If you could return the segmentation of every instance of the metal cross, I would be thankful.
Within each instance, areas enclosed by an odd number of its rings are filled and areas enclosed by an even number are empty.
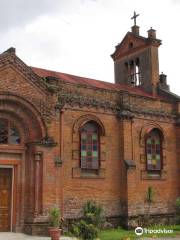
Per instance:
[[[130,18],[133,19],[134,19],[134,24],[136,27],[136,19],[139,15],[140,14],[136,14],[135,10],[134,13],[133,17]]]

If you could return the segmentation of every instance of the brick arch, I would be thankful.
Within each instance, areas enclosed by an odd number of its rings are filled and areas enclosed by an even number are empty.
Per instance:
[[[144,148],[145,144],[145,138],[147,135],[147,134],[151,132],[151,130],[155,129],[159,130],[159,131],[161,134],[162,140],[162,144],[163,148],[165,147],[167,139],[166,134],[166,132],[164,130],[159,124],[155,123],[149,123],[142,127],[140,134],[140,146],[143,146]]]
[[[13,228],[16,228],[16,225],[23,225],[24,220],[27,213],[28,215],[27,205],[31,212],[36,211],[39,213],[41,209],[42,199],[42,185],[35,184],[37,182],[41,182],[43,175],[42,165],[44,160],[41,156],[42,154],[38,150],[38,145],[29,143],[33,143],[40,142],[44,136],[45,137],[47,132],[44,120],[43,120],[39,111],[34,105],[24,98],[20,96],[6,92],[0,92],[0,118],[6,119],[14,124],[18,129],[20,133],[21,139],[21,143],[15,146],[7,143],[6,149],[3,145],[0,148],[0,154],[1,156],[0,163],[6,169],[6,165],[10,165],[12,169],[14,176],[13,183],[13,193],[12,191],[13,201],[11,215],[13,220],[11,223]],[[35,158],[35,153],[37,157],[37,153],[38,151],[40,160],[36,161]],[[25,198],[28,193],[29,198]],[[36,208],[34,207],[36,202]]]
[[[105,176],[106,151],[105,153],[106,145],[106,140],[107,142],[106,135],[104,125],[100,119],[94,115],[92,114],[87,114],[80,116],[75,122],[73,126],[72,143],[73,143],[72,156],[72,157],[74,161],[74,165],[72,169],[74,179],[75,178],[82,178],[86,177],[80,166],[80,131],[79,131],[82,126],[88,122],[91,121],[95,122],[99,127],[100,131],[100,137],[99,141],[100,151],[100,160],[99,158],[100,164],[100,168],[99,168],[97,173],[96,178],[104,178]],[[88,178],[94,178],[94,175],[88,175]]]
[[[36,107],[27,100],[15,94],[5,93],[0,93],[0,110],[1,116],[7,117],[10,121],[15,121],[16,123],[19,127],[17,128],[21,128],[21,132],[23,131],[24,136],[26,140],[26,142],[31,141],[36,141],[46,136],[47,131],[46,128],[44,121]]]
[[[86,123],[90,121],[92,121],[96,123],[100,128],[100,130],[101,136],[105,136],[105,129],[103,124],[99,118],[94,115],[88,114],[89,115],[84,115],[77,119],[75,123],[74,124],[73,129],[73,133],[77,134],[78,133],[80,128]]]

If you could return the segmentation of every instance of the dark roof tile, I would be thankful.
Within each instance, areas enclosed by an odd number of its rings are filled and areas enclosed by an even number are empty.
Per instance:
[[[150,94],[144,91],[139,87],[131,87],[124,84],[120,84],[107,82],[102,81],[88,78],[72,75],[68,74],[40,68],[35,67],[31,67],[31,68],[38,76],[43,77],[55,77],[65,82],[76,84],[81,84],[85,85],[102,89],[113,90],[121,91],[122,90],[139,95],[144,96],[155,98],[161,98],[163,97],[156,95],[158,96],[153,97],[152,94]]]

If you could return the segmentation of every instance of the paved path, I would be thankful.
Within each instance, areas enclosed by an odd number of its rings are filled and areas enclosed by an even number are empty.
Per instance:
[[[1,232],[0,235],[0,240],[49,240],[52,238],[48,237],[43,237],[35,236],[27,235],[20,233],[5,233]],[[65,237],[61,237],[61,240],[75,240],[75,238]]]

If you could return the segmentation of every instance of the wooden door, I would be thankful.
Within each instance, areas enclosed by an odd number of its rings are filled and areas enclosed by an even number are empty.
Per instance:
[[[12,185],[12,169],[10,168],[0,168],[0,232],[6,231],[10,231],[11,229],[11,203]]]

